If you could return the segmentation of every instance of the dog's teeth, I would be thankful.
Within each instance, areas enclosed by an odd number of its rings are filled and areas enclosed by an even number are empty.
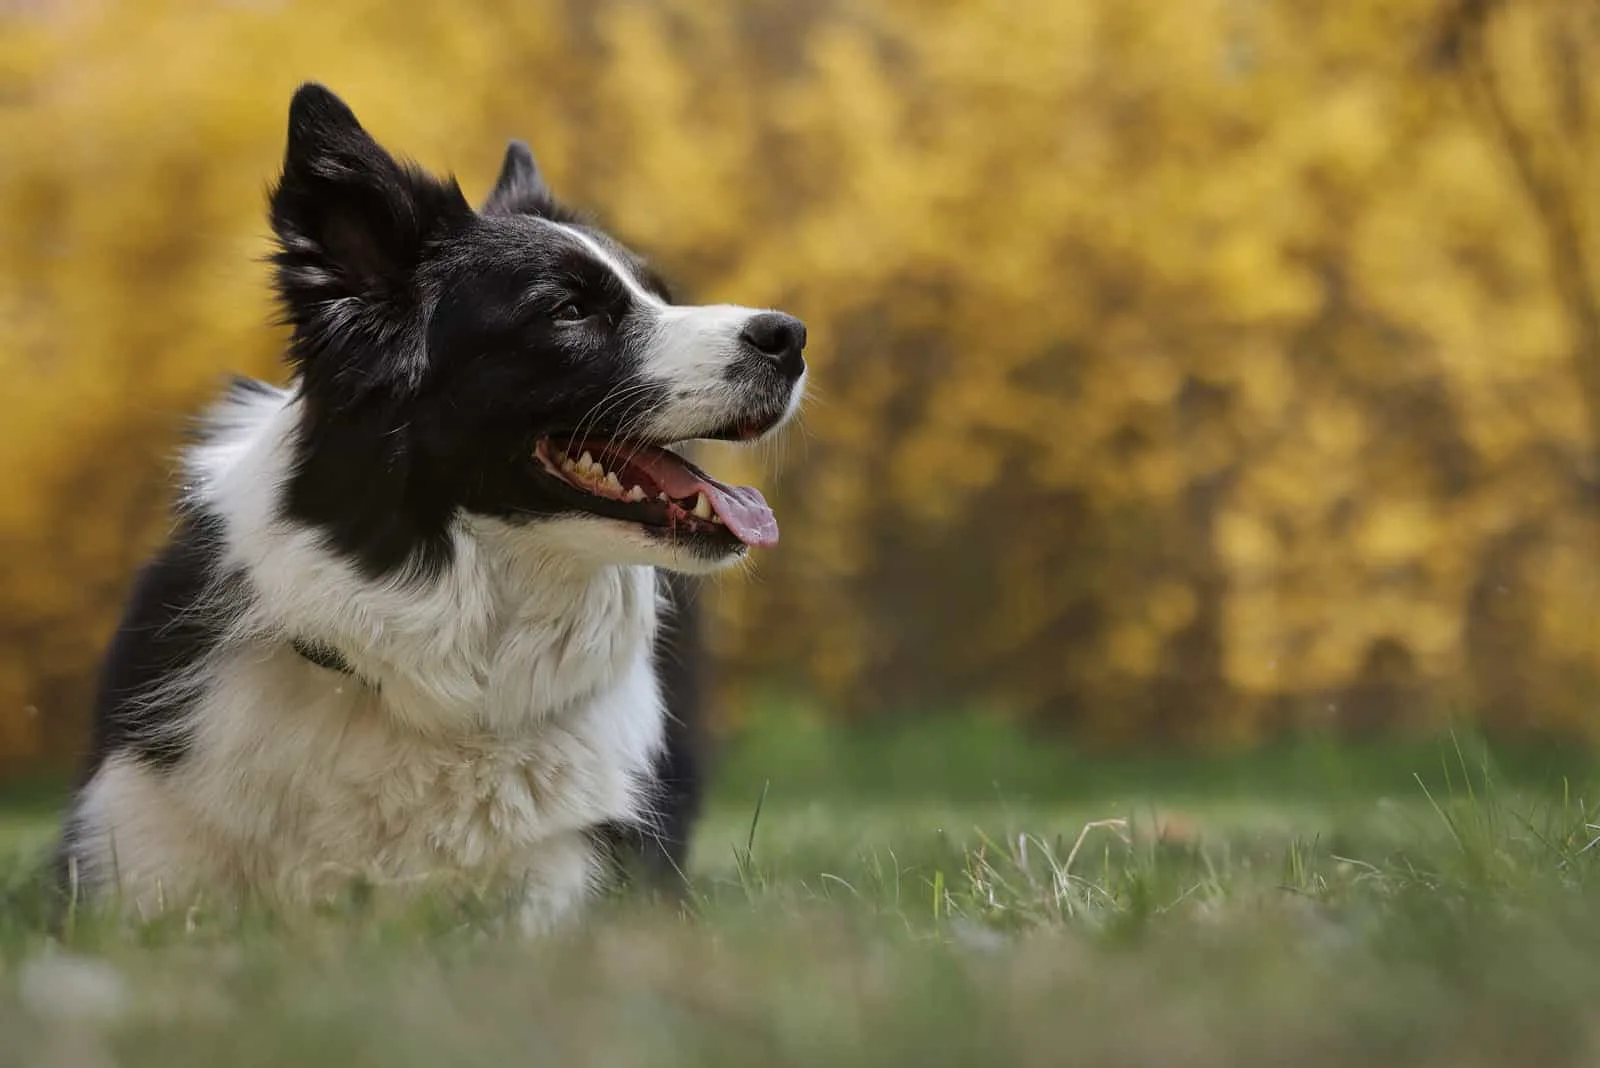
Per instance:
[[[657,500],[670,504],[672,501],[665,492],[658,493]]]
[[[646,495],[640,486],[636,485],[630,488],[626,495],[626,499],[631,502],[638,502],[646,499]]]
[[[703,492],[698,494],[693,513],[696,516],[702,519],[710,519],[714,513],[713,512],[709,500]]]
[[[724,524],[721,516],[714,513],[710,520],[715,524]]]
[[[619,495],[623,494],[623,488],[615,473],[611,472],[606,472],[603,482],[604,486],[609,490]]]

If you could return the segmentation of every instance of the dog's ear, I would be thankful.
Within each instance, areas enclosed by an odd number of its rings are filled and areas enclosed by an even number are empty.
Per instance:
[[[481,210],[486,215],[546,214],[553,203],[553,197],[541,174],[529,146],[520,140],[514,140],[509,143],[499,176],[494,187],[486,199]]]
[[[346,104],[325,87],[309,82],[296,91],[289,106],[287,142],[282,175],[271,195],[269,216],[280,246],[276,259],[279,287],[287,300],[373,295],[405,285],[423,257],[428,241],[471,218],[471,210],[454,180],[441,181],[408,164],[397,162],[369,135]]]

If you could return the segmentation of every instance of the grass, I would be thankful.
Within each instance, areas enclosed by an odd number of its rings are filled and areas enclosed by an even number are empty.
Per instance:
[[[36,807],[0,821],[0,875],[10,905],[0,914],[0,1065],[689,1065],[1405,1065],[1592,1064],[1600,1054],[1600,808],[1587,790],[1589,758],[1566,754],[1564,778],[1506,774],[1496,749],[1466,742],[1183,762],[1174,757],[1094,762],[990,726],[934,724],[853,738],[781,717],[729,755],[699,839],[689,901],[606,900],[583,929],[538,946],[511,939],[491,903],[440,900],[406,908],[369,896],[307,914],[182,915],[138,928],[83,914],[59,940],[44,933],[24,872],[51,829]]]

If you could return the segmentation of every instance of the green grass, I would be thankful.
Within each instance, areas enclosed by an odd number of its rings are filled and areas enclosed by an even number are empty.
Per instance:
[[[0,915],[0,1065],[688,1065],[1448,1065],[1593,1064],[1600,1053],[1600,815],[1584,756],[1566,756],[1567,779],[1505,774],[1491,747],[1450,742],[1286,757],[1093,761],[991,727],[930,724],[889,736],[851,738],[782,719],[725,757],[715,802],[701,830],[687,903],[618,898],[604,902],[583,929],[537,946],[512,939],[492,903],[442,900],[404,908],[370,896],[302,915],[191,913],[139,928],[81,914],[59,940],[45,934],[24,871],[52,829],[36,808],[0,822],[0,876],[9,904]]]

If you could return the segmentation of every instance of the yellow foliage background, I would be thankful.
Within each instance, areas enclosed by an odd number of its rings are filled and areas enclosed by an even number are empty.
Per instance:
[[[1250,0],[890,0],[716,3],[693,0],[33,1],[0,6],[0,357],[7,393],[0,448],[0,765],[68,753],[80,743],[93,664],[133,569],[162,534],[171,455],[184,422],[229,369],[275,377],[282,333],[269,325],[263,192],[279,161],[288,94],[308,77],[331,84],[385,143],[484,192],[508,137],[527,137],[560,193],[591,208],[702,298],[782,305],[810,323],[817,398],[785,449],[710,458],[772,487],[785,538],[752,575],[719,582],[711,598],[720,714],[737,718],[760,686],[801,688],[845,715],[978,704],[1036,716],[1105,740],[1252,741],[1289,726],[1427,726],[1450,713],[1595,736],[1600,720],[1600,5],[1568,0],[1348,0],[1326,5]]]

